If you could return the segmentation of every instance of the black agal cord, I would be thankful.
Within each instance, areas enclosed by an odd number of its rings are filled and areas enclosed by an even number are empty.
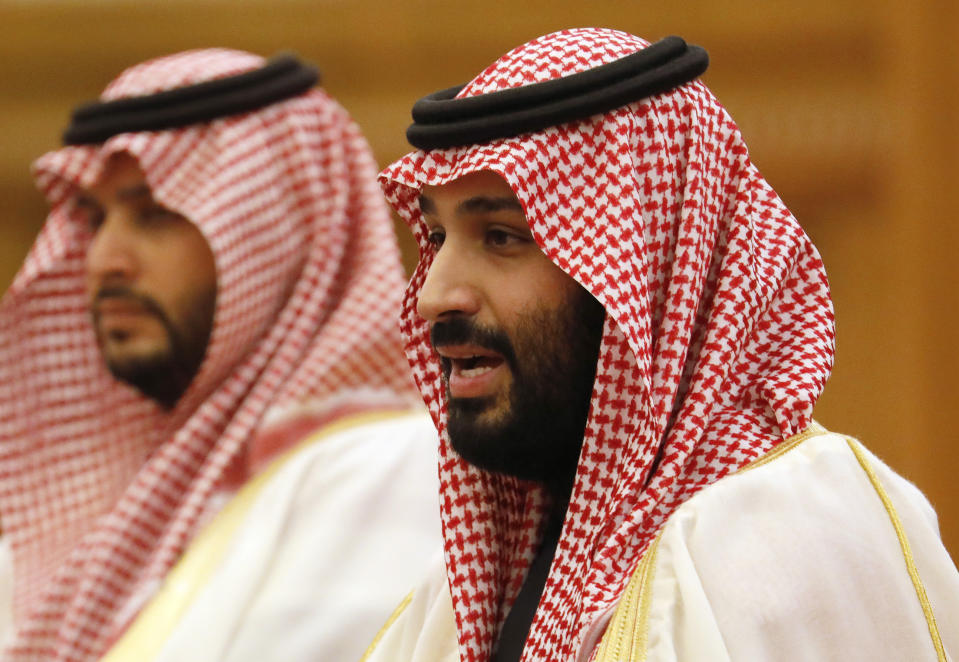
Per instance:
[[[85,104],[74,110],[70,124],[64,135],[64,143],[70,145],[100,143],[115,135],[126,132],[170,129],[254,110],[305,92],[318,82],[319,74],[315,68],[300,62],[294,55],[283,55],[271,59],[262,68],[226,78],[216,79],[148,95]]]
[[[485,142],[496,139],[510,137],[605,112],[679,86],[700,76],[708,67],[708,54],[700,46],[688,45],[681,37],[671,36],[663,39],[637,52],[601,66],[561,78],[461,99],[453,98],[464,86],[445,89],[420,99],[412,108],[413,123],[407,130],[408,142],[421,149],[438,149]]]

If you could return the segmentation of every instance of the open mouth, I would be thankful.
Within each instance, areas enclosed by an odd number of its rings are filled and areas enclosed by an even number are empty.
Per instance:
[[[471,357],[450,360],[452,372],[467,378],[479,376],[493,370],[504,361],[500,358],[489,356],[473,356]]]
[[[441,346],[436,349],[441,357],[442,365],[451,397],[455,398],[486,397],[492,395],[499,386],[506,372],[506,362],[503,356],[494,351],[474,346]]]

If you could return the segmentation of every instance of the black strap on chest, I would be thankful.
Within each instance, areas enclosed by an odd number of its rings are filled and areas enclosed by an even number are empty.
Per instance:
[[[518,662],[523,652],[527,638],[541,598],[562,529],[564,511],[554,514],[547,526],[539,550],[534,558],[520,591],[506,618],[490,662]]]

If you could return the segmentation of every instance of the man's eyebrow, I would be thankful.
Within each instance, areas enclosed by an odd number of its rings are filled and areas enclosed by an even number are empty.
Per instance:
[[[487,196],[481,195],[464,200],[457,204],[456,209],[456,213],[485,213],[503,211],[516,211],[525,215],[525,210],[517,199],[513,196]]]
[[[117,198],[126,201],[136,201],[146,199],[152,200],[152,191],[147,184],[141,183],[118,189],[115,194]],[[82,191],[75,196],[75,204],[80,207],[89,208],[100,208],[101,206],[96,196],[87,191]]]
[[[455,214],[467,214],[488,213],[502,211],[515,211],[525,215],[525,210],[519,201],[513,196],[496,196],[478,195],[464,200],[458,203],[455,208]],[[437,211],[434,201],[426,196],[421,194],[418,199],[421,212],[425,215],[435,215]]]

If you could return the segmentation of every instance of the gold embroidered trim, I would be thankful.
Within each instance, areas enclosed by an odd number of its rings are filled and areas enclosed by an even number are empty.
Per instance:
[[[603,638],[596,658],[596,662],[625,662],[626,660],[640,662],[646,659],[648,643],[648,621],[652,592],[651,587],[655,570],[656,557],[660,537],[658,534],[640,561],[629,582]],[[628,657],[624,656],[622,651],[628,651]]]
[[[810,426],[803,431],[790,437],[767,453],[738,470],[736,473],[744,472],[766,464],[778,458],[792,450],[800,444],[810,438],[828,433],[826,429],[817,423],[813,422]]]
[[[397,607],[376,635],[359,662],[366,662],[370,657],[386,633],[405,610],[411,602],[413,597],[412,590]]]
[[[909,543],[900,519],[891,500],[880,482],[878,477],[865,455],[854,440],[846,438],[847,443],[863,469],[883,504],[894,528],[900,544],[907,569],[913,584],[926,619],[933,644],[937,653],[937,659],[941,662],[946,662],[947,659],[932,608],[918,572]]]

